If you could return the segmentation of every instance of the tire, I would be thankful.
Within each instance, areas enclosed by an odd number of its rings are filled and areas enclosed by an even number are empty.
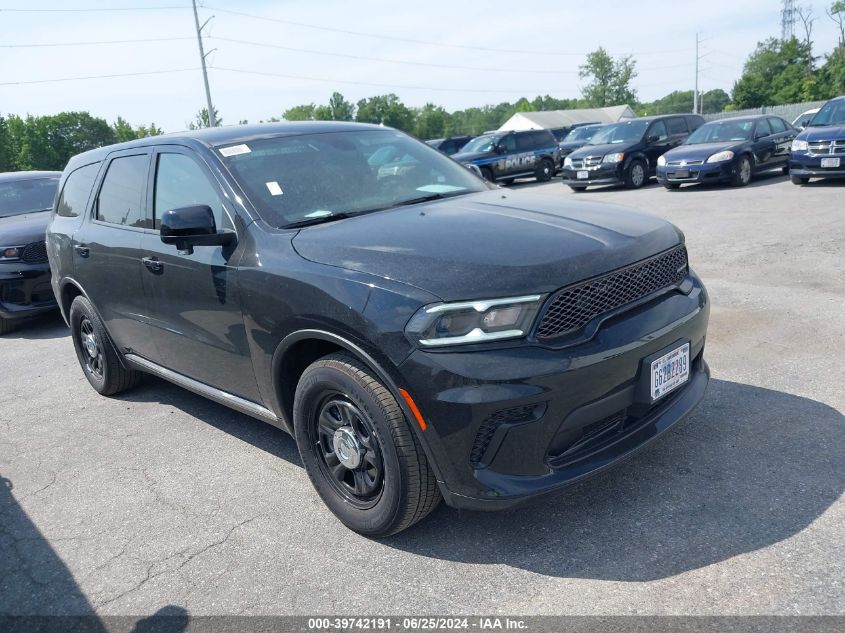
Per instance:
[[[790,170],[790,168],[788,164],[787,164],[782,167],[782,174],[786,176],[789,176]]]
[[[492,170],[486,167],[480,168],[482,177],[489,182],[495,182],[493,175]]]
[[[424,518],[436,507],[441,498],[434,474],[416,435],[391,392],[359,361],[344,352],[325,357],[311,364],[301,376],[295,392],[293,422],[296,440],[305,469],[315,489],[328,508],[349,528],[366,536],[383,537],[398,533]]]
[[[0,335],[3,335],[12,331],[15,327],[15,321],[7,319],[0,318]]]
[[[736,187],[740,187],[747,186],[751,181],[753,170],[753,163],[750,157],[746,155],[741,157],[737,166],[736,172],[732,177],[731,184]]]
[[[537,182],[548,182],[554,175],[555,170],[553,162],[547,158],[545,158],[540,161],[536,171],[536,178]]]
[[[625,186],[630,189],[639,189],[647,182],[648,178],[646,165],[644,164],[642,160],[633,160],[625,172]]]
[[[680,183],[670,183],[668,182],[664,184],[664,187],[668,190],[676,190],[680,189],[681,185]]]
[[[791,182],[796,185],[806,185],[809,181],[809,177],[791,176]]]
[[[570,188],[573,192],[578,193],[582,193],[586,191],[587,187],[585,186],[569,185]]]
[[[83,296],[77,296],[72,302],[69,314],[69,319],[72,338],[77,357],[83,372],[91,385],[100,395],[107,396],[114,395],[127,390],[137,385],[143,376],[141,372],[127,369],[123,364],[101,321],[88,300]]]
[[[511,186],[514,182],[515,178],[505,178],[507,179],[503,179],[500,181],[502,185],[507,186]]]

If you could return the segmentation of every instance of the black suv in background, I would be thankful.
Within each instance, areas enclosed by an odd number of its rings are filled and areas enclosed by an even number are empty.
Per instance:
[[[443,497],[451,506],[482,509],[506,508],[559,489],[630,455],[685,416],[703,397],[709,375],[703,354],[709,310],[708,294],[688,264],[683,234],[665,220],[614,207],[511,192],[494,187],[446,156],[394,129],[330,121],[228,127],[147,138],[78,155],[68,163],[47,237],[54,284],[84,376],[101,395],[116,394],[137,384],[143,372],[154,374],[294,434],[307,473],[326,505],[347,525],[370,536],[396,533],[426,516]],[[402,169],[383,168],[383,155],[402,156]]]
[[[789,171],[792,182],[797,185],[806,184],[812,178],[845,178],[845,96],[840,96],[827,102],[815,115],[806,128],[792,142],[789,166]]]
[[[624,185],[630,188],[639,188],[655,175],[658,158],[669,150],[679,145],[694,131],[704,124],[702,116],[689,114],[647,117],[628,120],[606,126],[595,134],[588,143],[565,158],[561,179],[576,192],[584,191],[589,185]]]
[[[604,124],[586,124],[588,125],[578,126],[571,130],[559,143],[560,151],[562,160],[571,153],[587,144],[590,140],[600,129],[604,127]]]
[[[460,151],[473,137],[468,135],[426,140],[425,143],[447,155],[452,155]]]
[[[467,165],[474,165],[479,168],[484,178],[491,182],[499,181],[509,185],[515,178],[534,177],[541,182],[551,180],[560,165],[560,153],[557,141],[549,130],[533,130],[486,133],[477,137],[464,146],[459,153],[451,156],[456,160]]]
[[[0,174],[0,335],[8,332],[23,319],[56,308],[56,304],[50,284],[50,274],[45,243],[45,234],[61,172],[30,171],[5,173]]]

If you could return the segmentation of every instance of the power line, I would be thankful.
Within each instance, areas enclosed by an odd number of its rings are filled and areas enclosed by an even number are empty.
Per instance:
[[[142,11],[171,10],[183,10],[189,8],[185,6],[145,6],[143,7],[127,7],[73,8],[41,8],[37,9],[25,8],[0,8],[0,12],[11,13],[74,13],[97,12],[119,12]]]
[[[156,43],[170,41],[190,40],[195,39],[191,36],[185,36],[183,37],[175,37],[153,38],[116,40],[109,40],[78,42],[35,43],[21,44],[0,44],[0,48],[16,49],[21,48],[72,47],[81,46],[104,45],[147,43]]]
[[[37,84],[63,82],[83,80],[101,79],[112,78],[167,74],[185,72],[192,72],[199,69],[198,68],[187,68],[149,71],[100,75],[83,76],[30,80],[0,82],[0,86],[15,85]]]

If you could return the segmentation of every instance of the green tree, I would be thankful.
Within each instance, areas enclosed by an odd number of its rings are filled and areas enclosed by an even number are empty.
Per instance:
[[[201,129],[210,127],[209,113],[207,108],[203,106],[197,113],[194,120],[188,124],[188,128],[191,130]],[[218,126],[223,124],[223,120],[219,115],[217,108],[214,108],[215,119]]]
[[[730,95],[722,89],[712,89],[701,94],[700,100],[703,114],[707,114],[718,113],[724,111],[726,106],[730,103],[731,99]]]
[[[414,112],[402,103],[397,95],[391,93],[387,95],[380,95],[360,100],[357,104],[356,121],[370,123],[381,124],[409,132],[413,131],[414,123]]]
[[[306,121],[315,119],[315,104],[311,103],[312,104],[306,104],[295,106],[283,112],[282,117],[284,120],[291,121]]]
[[[416,110],[414,133],[420,139],[424,139],[440,138],[446,136],[446,132],[449,121],[449,115],[443,107],[430,103],[426,103],[423,107]]]
[[[118,116],[116,120],[112,125],[112,128],[117,142],[122,142],[132,140],[138,138],[136,131],[132,127],[126,120],[119,116]]]
[[[137,138],[142,138],[156,136],[160,135],[164,133],[162,129],[156,126],[155,123],[150,123],[149,126],[142,125],[137,128],[136,133]]]
[[[628,104],[633,104],[637,102],[636,91],[631,87],[631,83],[637,75],[636,68],[636,62],[631,55],[616,59],[612,58],[603,47],[588,54],[585,64],[579,67],[579,78],[590,80],[588,84],[582,88],[583,95],[588,104],[593,107],[601,107]]]
[[[5,172],[13,170],[12,140],[10,135],[9,128],[6,118],[0,115],[0,172]]]
[[[845,47],[845,0],[837,0],[831,4],[831,5],[826,11],[831,20],[837,25],[839,33],[839,47]]]
[[[809,96],[808,100],[822,100],[831,98],[845,93],[845,45],[841,45],[828,55],[824,63],[817,74],[817,79],[812,87],[814,90],[808,92]]]
[[[342,121],[350,121],[354,120],[355,110],[355,105],[346,100],[342,94],[338,92],[334,92],[331,97],[328,105],[331,115],[331,120]]]
[[[812,76],[813,59],[810,46],[794,37],[785,41],[774,38],[758,43],[757,49],[750,55],[744,66],[743,74],[733,87],[733,103],[736,109],[750,108],[800,102],[804,97],[804,87],[808,77]]]

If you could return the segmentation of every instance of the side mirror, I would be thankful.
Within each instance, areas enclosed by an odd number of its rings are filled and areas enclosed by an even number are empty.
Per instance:
[[[166,244],[175,245],[181,254],[193,254],[193,246],[222,245],[229,245],[234,239],[234,233],[230,231],[218,233],[213,213],[208,204],[172,209],[164,212],[160,222],[160,240]]]
[[[658,135],[656,135],[652,134],[647,137],[646,141],[648,144],[652,144],[658,142],[660,138]]]

